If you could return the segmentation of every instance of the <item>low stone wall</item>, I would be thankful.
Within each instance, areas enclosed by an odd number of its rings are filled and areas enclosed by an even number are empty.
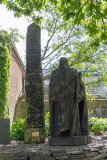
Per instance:
[[[25,119],[26,111],[26,107],[25,98],[25,94],[23,94],[18,100],[16,105],[15,108],[13,119],[14,123],[15,122],[17,118],[23,119],[24,117]]]
[[[93,115],[96,115],[96,109],[99,108],[100,108],[102,112],[101,114],[107,116],[107,99],[96,99],[92,101],[93,100],[88,99],[87,101],[88,109],[89,110],[93,111]],[[13,121],[14,121],[18,118],[22,119],[25,118],[26,103],[25,102],[25,94],[21,96],[17,102],[15,109]],[[48,95],[45,95],[44,98],[44,104],[45,112],[49,112],[49,99]]]
[[[96,115],[96,109],[99,108],[101,109],[101,115],[106,116],[107,116],[107,99],[96,99],[92,100],[88,99],[87,102],[88,108],[89,110],[93,110],[93,114]]]
[[[54,146],[56,147],[50,146],[48,145],[48,141],[46,138],[46,142],[43,144],[24,144],[24,142],[20,141],[12,141],[11,144],[7,145],[0,145],[0,160],[106,160],[107,158],[107,134],[106,136],[99,137],[101,136],[92,136],[92,143],[87,145],[75,146]]]
[[[15,122],[17,118],[24,119],[26,114],[25,115],[26,111],[26,105],[25,98],[25,94],[23,94],[18,100],[16,105],[15,108],[13,119],[13,122]],[[48,97],[46,94],[44,97],[44,110],[45,112],[49,112],[49,102]]]
[[[107,116],[107,99],[95,99],[93,100],[87,99],[87,103],[88,109],[89,110],[93,111],[93,115],[96,116],[96,109],[99,108],[101,109],[101,114]],[[45,111],[49,111],[49,104],[48,95],[45,95],[44,97]]]

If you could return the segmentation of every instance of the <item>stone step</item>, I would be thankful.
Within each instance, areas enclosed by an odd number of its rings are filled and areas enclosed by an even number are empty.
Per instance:
[[[5,160],[33,160],[32,157],[33,156],[28,156],[28,154],[23,153],[19,154],[21,153],[17,153],[17,155],[13,157],[6,157],[2,159]]]
[[[3,160],[28,160],[26,158],[20,157],[6,157],[8,158],[3,158]],[[30,160],[30,159],[29,158],[29,160]]]

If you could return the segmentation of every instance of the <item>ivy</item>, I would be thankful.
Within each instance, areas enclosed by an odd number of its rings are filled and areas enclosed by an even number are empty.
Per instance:
[[[9,115],[8,97],[9,85],[10,67],[10,61],[9,54],[9,50],[7,46],[7,44],[5,38],[6,37],[1,36],[0,39],[0,118],[7,118]],[[1,31],[0,33],[2,33]]]

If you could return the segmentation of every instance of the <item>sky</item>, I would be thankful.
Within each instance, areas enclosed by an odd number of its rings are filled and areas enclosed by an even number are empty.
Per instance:
[[[5,6],[6,5],[1,5],[0,3],[0,28],[4,29],[4,30],[8,31],[9,28],[16,28],[18,29],[20,34],[26,37],[27,28],[29,24],[30,24],[24,16],[20,18],[15,18],[13,13],[12,11],[8,11]],[[25,56],[26,44],[26,40],[23,41],[22,39],[20,42],[16,44],[16,47],[19,54],[23,61],[25,61]]]
[[[26,18],[23,16],[19,18],[16,18],[14,15],[13,11],[8,11],[4,4],[0,4],[0,28],[5,30],[8,31],[10,27],[11,28],[16,28],[18,29],[20,34],[24,36],[26,38],[27,28],[30,24],[30,22],[28,22]],[[21,40],[19,43],[15,44],[16,47],[19,54],[21,58],[24,63],[25,64],[26,46],[26,39],[25,40]],[[41,32],[41,42],[43,48],[46,44],[46,40],[48,37],[46,31],[46,30],[42,31]]]

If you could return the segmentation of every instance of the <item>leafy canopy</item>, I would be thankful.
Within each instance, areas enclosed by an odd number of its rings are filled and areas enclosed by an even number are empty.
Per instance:
[[[105,43],[105,41],[100,41],[100,37],[98,33],[93,37],[89,37],[87,31],[80,25],[73,25],[72,19],[66,20],[62,19],[61,13],[57,13],[55,8],[52,5],[51,7],[47,5],[47,13],[45,13],[44,21],[42,24],[42,29],[43,29],[47,30],[48,34],[48,39],[46,44],[42,51],[42,57],[44,68],[44,69],[48,69],[52,70],[56,68],[58,65],[58,61],[61,56],[65,56],[68,57],[69,62],[70,66],[78,69],[83,71],[83,77],[92,77],[89,82],[86,83],[89,88],[92,84],[94,85],[105,81],[106,84],[107,80],[106,64],[107,54],[107,47]],[[95,76],[93,79],[93,73],[97,72],[101,73],[99,77],[95,79]]]
[[[21,16],[23,15],[31,18],[33,22],[35,19],[36,21],[36,23],[40,23],[44,16],[40,13],[43,11],[48,13],[47,6],[50,6],[51,10],[53,5],[56,10],[56,12],[61,14],[61,17],[65,20],[73,19],[72,20],[72,24],[75,25],[81,25],[87,32],[89,36],[93,37],[99,33],[100,41],[106,40],[107,38],[107,0],[69,0],[25,0],[2,0],[2,3],[6,4],[7,8],[14,11],[14,15],[17,17]],[[106,43],[107,45],[107,42],[105,42]]]
[[[96,83],[96,81],[100,82],[105,81],[106,84],[107,82],[106,62],[107,56],[107,46],[106,48],[107,42],[107,4],[107,0],[69,0],[71,1],[65,0],[20,0],[22,1],[16,0],[2,0],[2,3],[6,4],[6,6],[9,10],[13,10],[16,17],[19,17],[23,15],[27,17],[31,21],[37,24],[41,23],[42,29],[45,29],[48,33],[48,39],[46,44],[42,50],[42,57],[44,69],[49,69],[49,67],[54,68],[57,66],[56,60],[62,55],[66,55],[68,58],[71,66],[84,71],[84,77],[90,76],[96,72],[100,72],[101,76],[96,79],[92,79],[91,84],[89,81],[88,85]]]

